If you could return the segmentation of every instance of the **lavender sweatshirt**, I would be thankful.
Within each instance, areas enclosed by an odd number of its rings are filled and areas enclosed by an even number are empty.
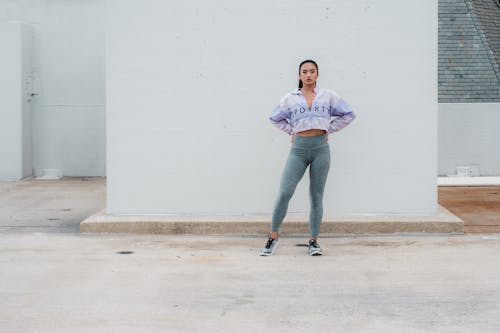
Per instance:
[[[284,96],[277,107],[273,111],[270,116],[270,122],[282,130],[290,135],[296,133],[311,129],[321,129],[331,133],[337,132],[352,122],[356,117],[350,106],[339,96],[335,92],[331,90],[315,88],[316,96],[309,110],[306,100],[302,93],[299,89],[295,89]]]

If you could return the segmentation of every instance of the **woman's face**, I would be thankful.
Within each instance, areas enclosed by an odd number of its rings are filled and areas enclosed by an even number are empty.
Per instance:
[[[306,85],[315,85],[316,82],[318,77],[318,72],[316,66],[312,63],[306,63],[301,66],[299,73],[299,79],[302,80],[303,84]]]

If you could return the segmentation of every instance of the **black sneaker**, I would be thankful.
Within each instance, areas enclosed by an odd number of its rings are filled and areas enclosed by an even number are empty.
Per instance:
[[[274,238],[269,237],[265,246],[261,249],[260,254],[262,256],[268,256],[272,255],[274,251],[279,243],[278,237],[273,239]]]
[[[317,240],[310,239],[309,242],[308,251],[309,255],[314,256],[318,256],[323,254],[322,250],[316,241]]]

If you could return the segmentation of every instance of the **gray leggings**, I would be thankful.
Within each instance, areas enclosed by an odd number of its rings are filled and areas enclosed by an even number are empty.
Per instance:
[[[280,226],[287,212],[289,202],[295,190],[297,185],[303,176],[307,167],[309,166],[310,180],[310,202],[311,206],[309,219],[310,231],[311,237],[317,237],[318,235],[323,214],[322,200],[326,181],[330,165],[330,152],[329,145],[326,141],[326,134],[318,136],[308,137],[295,136],[286,165],[283,172],[280,185],[280,190],[275,205],[273,213],[271,231],[278,232]]]

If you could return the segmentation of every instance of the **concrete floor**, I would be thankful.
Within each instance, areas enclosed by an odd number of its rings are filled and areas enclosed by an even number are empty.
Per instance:
[[[8,332],[305,332],[500,332],[500,266],[498,260],[500,241],[497,236],[459,236],[328,238],[320,240],[327,254],[320,257],[308,257],[303,239],[283,238],[275,257],[258,257],[257,252],[264,242],[261,238],[198,236],[138,235],[86,235],[62,233],[16,233],[11,231],[0,233],[0,331]],[[117,254],[122,251],[131,251],[133,254]]]
[[[500,332],[500,267],[497,256],[500,251],[500,234],[432,235],[349,237],[322,237],[320,243],[327,253],[321,257],[307,256],[303,237],[283,237],[275,256],[258,257],[258,250],[264,243],[263,237],[105,234],[85,234],[78,231],[78,221],[104,207],[104,179],[66,179],[52,184],[36,181],[32,189],[22,183],[0,183],[0,332],[305,332]]]
[[[92,177],[90,178],[64,178],[60,180],[43,180],[29,179],[19,182],[0,182],[0,228],[5,231],[11,228],[19,232],[23,230],[30,232],[35,231],[52,232],[77,232],[81,221],[98,211],[106,208],[106,185],[105,178]]]

